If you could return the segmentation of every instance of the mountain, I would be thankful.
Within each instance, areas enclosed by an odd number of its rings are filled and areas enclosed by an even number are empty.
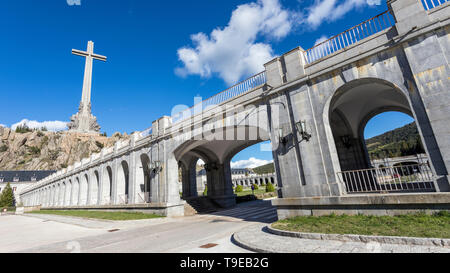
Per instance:
[[[387,157],[395,157],[413,155],[423,153],[425,152],[422,144],[418,130],[415,123],[411,123],[403,127],[387,132],[383,134],[366,140],[366,144],[369,154],[372,159],[379,159]]]
[[[271,174],[275,172],[274,163],[270,163],[256,168],[251,169],[257,174]]]
[[[23,129],[14,131],[0,126],[0,170],[60,170],[82,159],[90,156],[94,153],[98,153],[103,148],[114,146],[117,141],[122,139],[130,137],[116,132],[113,137],[99,136],[95,136],[77,133],[63,132],[54,132]]]

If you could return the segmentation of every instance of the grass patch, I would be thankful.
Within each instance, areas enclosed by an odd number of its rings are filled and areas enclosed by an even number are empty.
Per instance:
[[[450,213],[446,212],[442,212],[434,215],[419,214],[415,214],[396,216],[363,216],[365,215],[351,216],[346,215],[338,216],[334,215],[317,217],[297,217],[276,222],[271,226],[278,229],[297,232],[335,234],[351,234],[364,235],[387,236],[417,237],[432,238],[450,238]]]
[[[113,220],[119,221],[136,220],[146,219],[161,218],[161,216],[154,214],[148,214],[140,212],[120,212],[98,211],[74,210],[44,210],[40,211],[34,211],[29,213],[36,214],[41,214],[54,215],[67,216],[96,219]]]
[[[242,192],[235,192],[235,193],[238,197],[243,196],[251,195],[253,194],[251,189],[245,188],[244,189]],[[262,194],[266,193],[265,188],[266,187],[260,187],[258,190],[254,190],[254,193],[255,195]]]

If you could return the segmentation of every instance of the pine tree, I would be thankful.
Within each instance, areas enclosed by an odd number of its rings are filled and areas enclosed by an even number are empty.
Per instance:
[[[13,191],[10,185],[8,182],[5,188],[0,195],[0,207],[13,207],[15,204],[15,199]]]

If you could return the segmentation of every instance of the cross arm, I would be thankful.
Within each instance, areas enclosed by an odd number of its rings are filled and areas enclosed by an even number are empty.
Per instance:
[[[92,57],[95,59],[106,62],[107,58],[106,56],[96,54],[92,54]]]
[[[72,50],[72,54],[84,57],[92,56],[92,58],[102,61],[106,61],[107,59],[107,57],[102,55],[95,54],[91,54],[91,55],[87,52],[79,50],[73,49]]]
[[[89,54],[89,53],[84,51],[73,49],[72,50],[72,54],[85,57],[90,55]]]

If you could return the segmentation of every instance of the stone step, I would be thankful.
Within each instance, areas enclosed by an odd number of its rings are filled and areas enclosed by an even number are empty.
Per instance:
[[[197,198],[190,198],[186,200],[186,205],[188,205],[189,206],[185,206],[185,212],[191,213],[191,209],[195,210],[196,214],[217,212],[218,211],[218,207],[210,200],[206,197],[199,197]]]

